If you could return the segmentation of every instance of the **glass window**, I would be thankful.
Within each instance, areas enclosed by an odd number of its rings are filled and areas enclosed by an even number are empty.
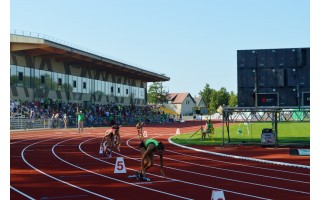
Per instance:
[[[24,78],[23,82],[25,87],[31,87],[30,82],[31,84],[31,72],[30,68],[24,67],[24,76],[23,80]]]
[[[113,94],[113,86],[111,86],[110,91],[111,89],[111,94]]]
[[[15,85],[17,82],[17,72],[16,74],[17,70],[15,65],[11,65],[10,68],[10,83],[11,85]]]
[[[129,97],[129,86],[128,85],[124,85],[123,88],[124,88],[124,92],[123,96],[125,97]]]
[[[53,90],[57,90],[58,88],[58,78],[57,73],[52,72],[52,80],[51,78],[52,82],[52,88]]]
[[[120,87],[118,87],[118,93],[120,93]]]
[[[144,88],[139,88],[139,92],[140,96],[139,95],[140,99],[144,99]]]
[[[86,82],[83,82],[83,89],[86,89]]]
[[[73,92],[77,92],[77,77],[76,76],[72,76],[72,90]]]
[[[132,90],[133,98],[137,98],[137,96],[136,87],[132,87]]]
[[[18,79],[19,81],[23,81],[23,72],[19,72],[18,75]]]
[[[87,91],[86,89],[87,92],[85,93],[92,93],[93,91],[93,87],[92,89],[93,85],[92,87],[93,83],[92,85],[93,81],[93,79],[91,79],[87,78],[86,85],[87,83]]]
[[[77,77],[77,83],[80,83],[78,84],[77,84],[77,88],[76,92],[81,93],[82,93],[82,83],[81,85],[82,81],[82,77]]]
[[[45,87],[48,89],[52,89],[52,73],[48,71],[43,71],[45,76]]]
[[[45,84],[45,76],[43,75],[41,75],[41,79],[40,83],[43,84]]]
[[[105,82],[105,91],[106,95],[107,95],[111,94],[109,92],[109,87],[110,89],[109,84],[109,82]]]
[[[40,77],[40,71],[38,69],[34,69],[34,87],[37,88],[39,87],[41,79],[40,81],[41,78]]]

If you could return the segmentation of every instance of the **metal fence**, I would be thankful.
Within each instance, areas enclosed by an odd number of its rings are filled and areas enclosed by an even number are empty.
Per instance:
[[[64,122],[62,118],[55,119],[47,118],[45,119],[41,118],[37,118],[32,120],[27,117],[23,116],[16,117],[10,117],[10,130],[29,129],[52,128],[64,128]],[[142,116],[138,118],[136,117],[126,117],[122,118],[118,117],[114,119],[117,124],[122,125],[136,125],[138,121],[142,121],[148,124],[157,124],[175,122],[169,118],[165,118],[161,115],[155,115],[153,116]],[[84,122],[84,127],[102,127],[111,125],[111,119],[106,117],[97,117],[94,119],[86,118]],[[77,118],[72,118],[70,116],[67,120],[67,128],[73,128],[77,127]]]
[[[296,123],[310,123],[310,107],[267,107],[269,108],[261,107],[224,107],[222,113],[222,120],[223,124],[222,131],[222,145],[229,144],[233,144],[232,140],[238,142],[240,140],[232,138],[232,134],[230,134],[230,123],[238,125],[238,133],[246,130],[249,134],[251,128],[256,124],[260,123],[264,123],[269,127],[264,127],[269,130],[270,130],[267,134],[267,130],[259,130],[261,134],[261,140],[250,140],[250,138],[245,139],[243,136],[241,143],[246,144],[250,143],[253,144],[262,144],[263,137],[264,131],[266,136],[270,137],[270,143],[265,145],[275,146],[276,147],[280,145],[301,145],[306,146],[310,145],[310,131],[303,134],[302,133],[303,137],[299,137],[295,138],[284,130],[280,133],[278,128],[286,124],[292,126]],[[280,136],[282,139],[284,135],[288,135],[287,141],[283,140],[279,140]],[[271,136],[274,137],[272,140]]]

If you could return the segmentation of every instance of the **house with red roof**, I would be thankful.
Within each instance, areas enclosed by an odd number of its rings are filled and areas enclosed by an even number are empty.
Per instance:
[[[185,115],[189,115],[194,113],[194,107],[196,106],[196,102],[192,96],[191,97],[190,93],[169,93],[167,96],[167,103],[163,105],[173,111],[179,114]]]

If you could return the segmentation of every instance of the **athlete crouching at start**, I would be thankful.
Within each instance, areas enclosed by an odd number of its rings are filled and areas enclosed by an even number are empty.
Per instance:
[[[158,142],[157,140],[151,138],[143,141],[142,140],[139,146],[142,158],[141,159],[141,166],[140,170],[137,175],[140,180],[147,180],[147,178],[145,176],[147,169],[148,169],[153,166],[154,160],[154,154],[155,154],[159,155],[160,159],[160,162],[161,174],[164,178],[165,176],[163,169],[163,153],[165,149],[164,145],[162,142]]]
[[[112,150],[115,144],[116,146],[117,144],[117,148],[119,152],[120,150],[121,140],[119,132],[119,126],[115,125],[113,125],[111,129],[109,129],[106,131],[104,136],[99,146],[103,148],[103,156],[107,156],[112,157]],[[108,155],[107,150],[109,150],[109,154]]]

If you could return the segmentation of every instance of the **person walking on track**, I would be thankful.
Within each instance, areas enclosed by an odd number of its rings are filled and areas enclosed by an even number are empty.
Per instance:
[[[78,131],[80,134],[80,130],[82,134],[83,133],[84,121],[84,115],[82,111],[80,110],[79,112],[79,107],[77,107],[77,111],[78,123]]]
[[[158,141],[152,138],[150,138],[140,142],[139,148],[141,153],[142,158],[141,159],[141,167],[139,172],[138,170],[138,175],[137,175],[140,180],[143,180],[148,179],[145,176],[148,169],[153,166],[154,162],[154,154],[155,154],[159,155],[160,159],[160,164],[161,174],[164,178],[165,176],[163,169],[163,153],[165,149],[164,145],[162,142],[158,142]]]

